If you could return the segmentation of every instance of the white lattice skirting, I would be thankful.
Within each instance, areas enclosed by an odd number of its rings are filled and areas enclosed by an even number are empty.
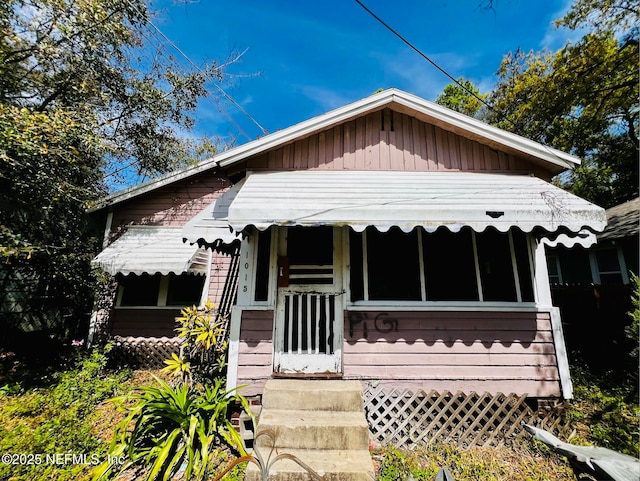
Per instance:
[[[165,337],[128,337],[114,336],[115,345],[114,354],[117,358],[118,362],[140,368],[153,369],[163,368],[167,365],[163,362],[170,358],[172,353],[179,353],[181,344],[181,340],[176,337],[171,338]]]
[[[370,429],[375,439],[382,444],[390,444],[400,447],[420,442],[441,441],[455,444],[465,448],[475,446],[499,446],[506,443],[512,443],[527,435],[522,425],[524,423],[535,425],[557,434],[566,434],[570,427],[561,404],[545,409],[534,410],[526,403],[527,395],[503,394],[449,392],[423,391],[412,392],[408,390],[382,389],[367,387],[363,393],[365,408]]]

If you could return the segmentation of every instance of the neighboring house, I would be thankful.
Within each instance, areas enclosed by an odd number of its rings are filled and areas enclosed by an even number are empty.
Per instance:
[[[640,249],[640,197],[606,210],[608,223],[605,230],[597,236],[598,244],[585,247],[578,245],[570,249],[565,246],[556,246],[552,242],[547,249],[548,268],[553,302],[561,310],[567,345],[574,360],[596,374],[631,372],[637,371],[637,360],[629,354],[638,344],[627,336],[626,329],[630,322],[629,312],[633,309],[631,275],[640,273],[639,257]]]
[[[237,267],[237,298],[231,310],[228,386],[243,386],[244,395],[260,394],[266,380],[273,377],[354,379],[381,386],[442,391],[513,392],[539,398],[573,397],[559,311],[552,306],[543,237],[571,244],[578,235],[582,243],[593,241],[606,224],[604,210],[548,183],[554,175],[579,163],[575,158],[393,88],[223,153],[194,167],[110,196],[94,210],[107,216],[106,247],[96,260],[119,281],[113,305],[101,309],[94,319],[113,334],[167,335],[179,304],[192,304],[208,297],[218,302],[232,259]]]
[[[607,285],[626,285],[630,283],[630,273],[639,274],[640,197],[629,201],[606,210],[607,226],[603,232],[597,235],[598,243],[588,249],[580,248],[574,248],[570,249],[564,246],[552,246],[547,249],[547,253],[549,276],[552,286]]]

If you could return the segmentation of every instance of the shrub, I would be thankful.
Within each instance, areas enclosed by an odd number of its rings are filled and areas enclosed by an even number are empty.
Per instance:
[[[128,415],[118,426],[109,452],[110,458],[127,458],[121,467],[106,460],[96,471],[93,479],[107,479],[129,471],[134,471],[136,478],[143,476],[148,481],[173,478],[184,466],[184,477],[188,480],[203,480],[213,472],[218,465],[221,448],[229,447],[244,454],[243,443],[228,418],[228,408],[232,403],[240,402],[249,413],[248,403],[242,396],[223,390],[223,380],[216,380],[209,386],[194,386],[183,382],[175,388],[155,377],[159,387],[143,387],[130,395],[119,398]]]
[[[65,370],[44,374],[48,379],[35,383],[37,387],[25,388],[19,383],[6,384],[0,391],[0,453],[13,454],[22,453],[45,454],[69,453],[102,457],[106,451],[103,441],[94,433],[93,426],[97,419],[96,407],[105,399],[119,393],[123,383],[130,375],[130,371],[110,372],[106,371],[108,348],[76,353]],[[37,481],[54,479],[62,481],[80,479],[89,466],[82,464],[63,464],[42,463],[33,465],[19,464],[0,464],[0,479]],[[27,373],[22,371],[21,376],[26,377]]]

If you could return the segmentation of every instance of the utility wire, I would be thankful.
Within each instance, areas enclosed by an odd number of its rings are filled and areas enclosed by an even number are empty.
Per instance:
[[[152,20],[144,16],[137,7],[127,0],[127,3],[138,12],[138,13],[164,40],[167,43],[177,52],[195,69],[202,74],[208,75],[194,62],[170,39],[154,24]],[[260,129],[263,134],[267,134],[269,132],[263,127],[237,102],[220,86],[213,81],[213,86],[220,91],[225,98],[229,101]]]
[[[512,120],[497,110],[491,105],[448,73],[445,69],[441,67],[399,33],[367,7],[361,0],[354,0],[359,5],[368,13],[386,28],[408,46],[441,72],[447,77],[479,101],[502,119],[512,125],[516,130],[519,130],[519,126]],[[545,144],[541,144],[548,152],[559,160],[563,160],[553,151],[551,147]]]
[[[455,78],[410,42],[403,36],[372,11],[360,0],[354,0],[359,5],[369,14],[403,42],[447,77],[460,87],[479,101],[488,108],[497,114],[502,115],[494,109],[492,105],[491,105]]]

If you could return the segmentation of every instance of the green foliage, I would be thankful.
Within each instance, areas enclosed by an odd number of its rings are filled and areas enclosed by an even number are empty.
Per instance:
[[[3,331],[8,327],[25,331],[49,329],[62,337],[72,338],[87,335],[87,312],[91,311],[93,280],[89,263],[98,246],[85,212],[105,191],[105,176],[111,185],[122,180],[126,171],[149,177],[187,165],[201,158],[210,156],[215,147],[211,140],[189,141],[177,133],[191,129],[194,121],[192,117],[198,99],[207,95],[206,82],[219,82],[223,77],[222,67],[214,63],[196,72],[185,71],[176,61],[149,42],[156,34],[149,22],[151,14],[143,0],[7,0],[0,3],[0,313]]]
[[[628,390],[617,388],[603,388],[600,383],[580,374],[574,376],[575,383],[574,392],[575,398],[569,413],[576,427],[577,435],[570,441],[585,444],[593,444],[604,447],[636,457],[640,456],[640,442],[639,438],[640,430],[638,423],[640,408],[634,395],[630,398]]]
[[[214,381],[211,385],[194,387],[185,383],[174,388],[156,377],[159,387],[142,387],[131,395],[120,399],[128,415],[118,426],[109,452],[111,456],[126,456],[127,461],[118,469],[107,461],[96,470],[94,479],[112,478],[122,473],[134,471],[137,479],[143,475],[145,480],[170,479],[184,466],[184,477],[188,480],[202,480],[210,476],[220,462],[219,453],[226,446],[244,454],[243,443],[228,418],[228,409],[231,404],[239,402],[249,411],[249,406],[242,396],[223,390],[223,380]]]
[[[632,272],[631,277],[631,282],[634,287],[633,288],[632,301],[634,309],[629,314],[631,321],[630,325],[625,328],[626,336],[636,344],[636,348],[632,352],[632,354],[637,360],[640,348],[638,345],[640,341],[640,278]]]
[[[446,107],[469,116],[475,117],[484,105],[480,99],[485,99],[488,94],[481,94],[478,88],[470,81],[461,77],[457,79],[460,84],[452,83],[447,85],[444,89],[443,93],[436,98],[435,102]]]
[[[572,28],[586,27],[590,30],[577,42],[568,44],[556,53],[546,51],[525,53],[519,50],[505,56],[498,72],[499,81],[488,99],[494,109],[486,111],[486,120],[500,127],[584,158],[585,162],[564,180],[565,186],[577,194],[605,207],[616,205],[638,195],[638,108],[637,87],[639,81],[637,64],[638,54],[638,31],[635,27],[636,17],[640,4],[639,0],[578,0],[564,19],[557,22],[560,26]]]
[[[518,446],[511,447],[462,449],[449,444],[433,443],[413,447],[409,451],[388,446],[375,453],[375,458],[379,460],[378,481],[405,481],[410,476],[417,481],[432,481],[441,468],[448,468],[456,480],[511,481],[545,481],[549,479],[571,481],[576,480],[569,466],[558,458],[540,450],[536,444],[525,442]]]
[[[181,317],[176,319],[178,326],[175,330],[182,341],[181,357],[174,354],[171,359],[164,361],[167,365],[164,371],[190,381],[200,381],[206,379],[215,379],[221,375],[226,365],[227,349],[228,343],[226,333],[227,322],[225,318],[219,317],[217,306],[208,300],[201,309],[194,306],[184,308],[181,312]]]
[[[99,350],[95,350],[78,354],[67,369],[49,374],[35,384],[43,386],[28,388],[10,379],[3,379],[0,384],[5,383],[0,391],[0,452],[10,454],[25,453],[40,454],[73,453],[86,455],[89,463],[106,455],[106,446],[94,431],[94,424],[98,422],[99,415],[96,409],[104,399],[117,394],[130,374],[127,370],[115,374],[105,371],[107,353]],[[53,479],[62,481],[86,479],[87,465],[75,463],[55,464],[50,463],[34,464],[0,464],[0,479],[43,481]]]

